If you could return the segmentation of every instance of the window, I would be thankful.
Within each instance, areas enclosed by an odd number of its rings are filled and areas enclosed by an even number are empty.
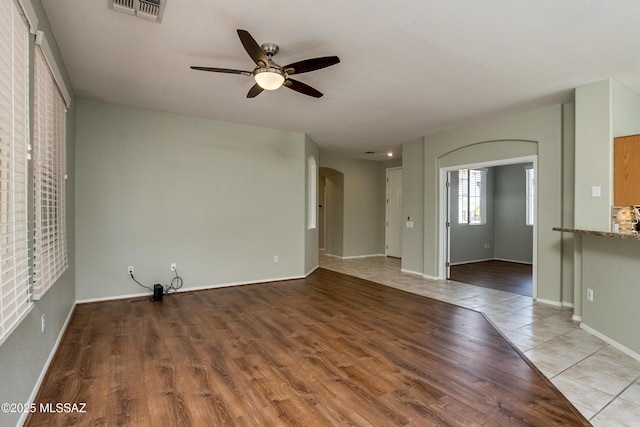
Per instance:
[[[308,159],[308,195],[307,193],[308,201],[308,229],[315,229],[317,225],[317,165],[314,157],[310,156]]]
[[[525,167],[526,179],[526,225],[534,225],[535,193],[535,182],[534,169],[530,166]]]
[[[487,171],[484,169],[460,169],[458,173],[458,222],[461,224],[486,224],[486,179]]]
[[[32,305],[29,288],[28,225],[28,165],[27,154],[29,125],[28,120],[28,28],[21,14],[21,10],[14,0],[0,0],[0,342],[4,340],[12,330],[28,312]]]
[[[33,159],[34,157],[34,255],[33,288],[34,299],[37,299],[45,293],[68,267],[66,236],[65,187],[66,163],[65,103],[49,67],[41,50],[37,47],[35,58]]]

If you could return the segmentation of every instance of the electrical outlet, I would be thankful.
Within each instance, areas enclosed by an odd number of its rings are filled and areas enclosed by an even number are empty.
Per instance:
[[[42,314],[41,319],[41,332],[44,333],[46,328],[45,314]]]
[[[128,274],[131,275],[134,273],[134,268],[133,266],[129,266],[128,269]]]
[[[274,255],[274,261],[275,263],[279,262],[279,258],[278,255]]]
[[[177,268],[177,264],[175,263],[171,263],[170,266],[170,271],[175,272]]]
[[[587,291],[587,300],[591,302],[595,301],[594,300],[594,293],[593,289],[588,288]]]

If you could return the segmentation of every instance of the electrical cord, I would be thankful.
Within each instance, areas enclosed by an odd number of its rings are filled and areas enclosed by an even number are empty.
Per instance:
[[[130,273],[131,278],[139,285],[153,292],[153,289],[141,283],[135,278],[133,273]]]
[[[178,275],[177,268],[174,268],[175,277],[171,280],[170,284],[165,286],[165,294],[167,294],[168,295],[171,291],[176,292],[182,287],[183,283],[183,279]]]
[[[175,277],[173,277],[169,285],[163,286],[164,294],[167,295],[170,293],[174,293],[178,291],[183,285],[183,279],[179,276],[176,268],[174,269]],[[140,282],[135,278],[133,273],[130,273],[130,277],[139,285],[144,288],[148,289],[149,291],[154,292],[154,291],[151,287],[147,286]]]

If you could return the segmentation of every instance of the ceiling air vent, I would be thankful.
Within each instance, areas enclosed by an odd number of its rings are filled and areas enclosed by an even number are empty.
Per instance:
[[[159,23],[164,9],[164,5],[165,1],[157,0],[109,0],[109,5],[113,10],[125,13]]]

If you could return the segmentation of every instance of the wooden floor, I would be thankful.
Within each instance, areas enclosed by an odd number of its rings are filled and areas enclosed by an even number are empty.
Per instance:
[[[567,400],[502,337],[480,313],[447,304],[320,268],[307,279],[169,295],[161,302],[125,300],[78,305],[35,403],[86,403],[86,413],[30,413],[26,426],[74,426],[313,426],[554,425],[590,425]]]
[[[450,279],[461,282],[508,292],[531,297],[533,296],[532,271],[532,266],[529,264],[524,264],[494,260],[450,266]]]

